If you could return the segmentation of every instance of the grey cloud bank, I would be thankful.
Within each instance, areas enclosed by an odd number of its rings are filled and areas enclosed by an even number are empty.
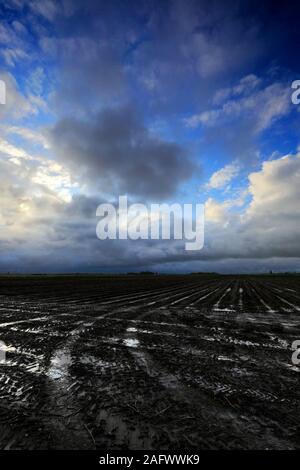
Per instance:
[[[135,196],[158,198],[166,198],[174,195],[180,184],[199,172],[197,166],[189,157],[186,150],[176,143],[166,141],[153,136],[143,125],[139,117],[131,107],[113,109],[105,109],[88,121],[81,121],[70,118],[61,119],[51,131],[50,136],[52,145],[60,159],[76,174],[77,173],[102,190],[114,194],[128,193]]]

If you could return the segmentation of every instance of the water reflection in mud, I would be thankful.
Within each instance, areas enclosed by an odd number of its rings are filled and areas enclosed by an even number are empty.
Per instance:
[[[71,364],[71,358],[69,352],[68,353],[65,349],[61,349],[55,352],[55,354],[51,360],[51,365],[48,371],[48,373],[49,377],[55,380],[65,378],[68,372],[69,365]]]

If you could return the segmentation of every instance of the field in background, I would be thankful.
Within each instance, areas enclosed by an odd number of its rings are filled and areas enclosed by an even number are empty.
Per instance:
[[[141,276],[64,276],[0,277],[0,340],[6,344],[6,361],[0,365],[0,449],[125,449],[229,449],[233,448],[280,449],[300,448],[299,368],[291,363],[291,343],[300,337],[300,277],[293,276]]]

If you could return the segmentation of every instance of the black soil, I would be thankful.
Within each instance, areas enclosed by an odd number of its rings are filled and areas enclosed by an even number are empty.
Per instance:
[[[299,277],[285,276],[253,277],[215,276],[124,276],[22,277],[4,276],[0,278],[0,339],[6,346],[6,359],[0,363],[0,449],[239,449],[300,449],[300,367],[292,364],[292,342],[300,338],[300,294]]]

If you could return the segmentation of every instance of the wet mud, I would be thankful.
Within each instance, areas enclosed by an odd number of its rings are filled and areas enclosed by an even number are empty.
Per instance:
[[[299,385],[300,367],[292,363],[292,342],[300,338],[300,293],[299,278],[290,276],[241,277],[233,276],[192,276],[21,277],[6,276],[0,277],[0,339],[6,357],[0,363],[0,449],[246,449],[300,449],[300,389]]]

